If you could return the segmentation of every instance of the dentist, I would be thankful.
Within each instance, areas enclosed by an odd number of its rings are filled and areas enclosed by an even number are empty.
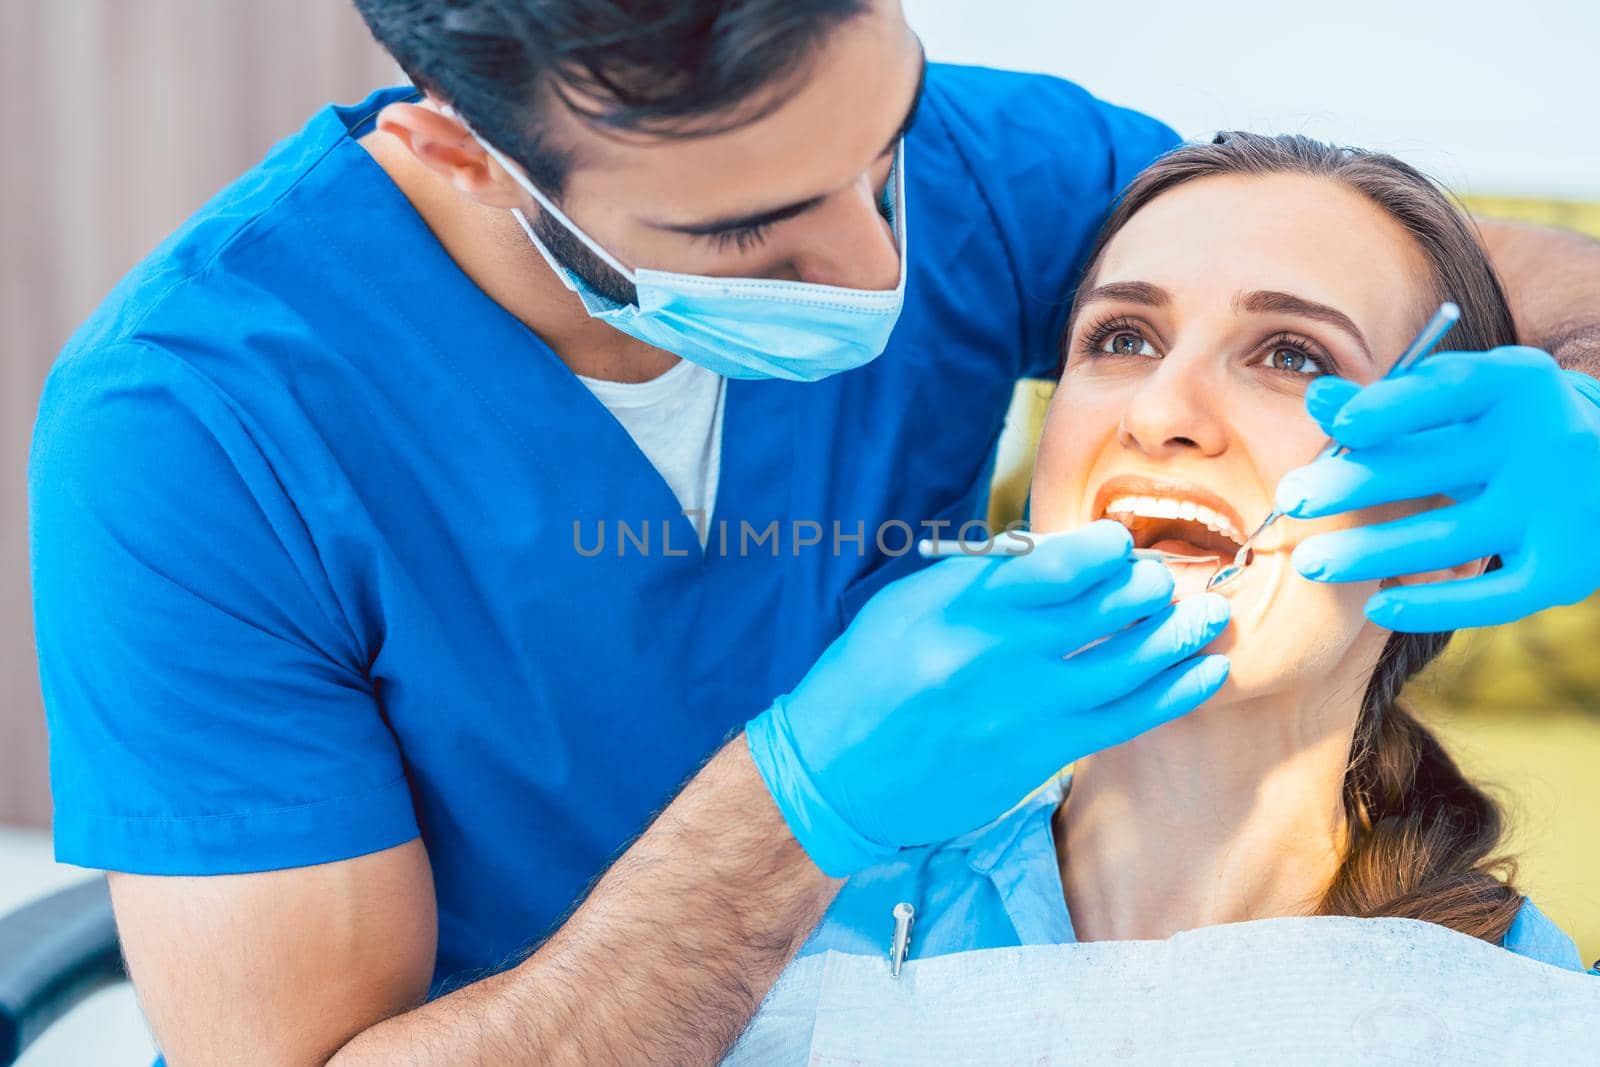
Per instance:
[[[109,870],[124,952],[169,1063],[707,1063],[725,1051],[847,875],[908,846],[942,840],[991,820],[1064,764],[1189,711],[1222,685],[1228,664],[1202,652],[1227,621],[1211,597],[1173,605],[1166,569],[1132,560],[1126,532],[1101,523],[1013,561],[960,560],[918,573],[905,528],[955,529],[981,515],[994,446],[1015,380],[1049,373],[1080,258],[1118,188],[1177,138],[1165,127],[1052,78],[927,65],[894,0],[357,0],[369,26],[418,85],[318,114],[137,267],[70,343],[46,384],[31,467],[35,597],[61,860]],[[1526,501],[1529,457],[1558,448],[1569,466],[1600,458],[1594,382],[1561,372],[1600,363],[1600,253],[1558,233],[1489,229],[1531,348],[1450,363],[1424,405],[1400,391],[1319,391],[1330,424],[1372,444],[1370,467],[1305,472],[1300,511],[1337,510],[1412,491],[1432,437],[1473,419],[1519,429],[1518,441],[1435,470],[1493,503],[1493,521],[1439,512],[1425,553],[1539,561],[1525,576],[1402,603],[1392,622],[1449,625],[1522,615],[1600,585],[1591,562],[1564,559]],[[1313,564],[1332,580],[1374,553],[1330,543]],[[1379,531],[1397,568],[1416,563],[1417,530]]]

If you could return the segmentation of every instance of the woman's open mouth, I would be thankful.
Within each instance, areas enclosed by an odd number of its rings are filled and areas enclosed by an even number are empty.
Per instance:
[[[1098,495],[1097,518],[1108,518],[1120,522],[1130,530],[1136,547],[1151,548],[1178,554],[1217,557],[1220,562],[1231,562],[1243,542],[1239,519],[1230,506],[1212,494],[1197,487],[1175,483],[1160,484],[1143,479],[1119,478],[1107,482]]]

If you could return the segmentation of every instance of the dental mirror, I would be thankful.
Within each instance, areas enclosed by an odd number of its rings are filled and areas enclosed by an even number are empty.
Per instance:
[[[1386,379],[1400,376],[1414,366],[1435,347],[1459,320],[1461,313],[1457,304],[1446,300],[1438,309],[1384,377]],[[1207,582],[1206,591],[1219,591],[1238,579],[1255,559],[1253,545],[1257,538],[1285,514],[1275,508],[1242,544],[1231,563],[1220,567]],[[1344,455],[1349,449],[1330,438],[1312,461]]]

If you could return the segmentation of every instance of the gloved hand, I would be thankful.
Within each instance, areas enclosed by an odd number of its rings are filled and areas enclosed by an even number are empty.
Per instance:
[[[794,689],[747,725],[746,736],[754,762],[796,838],[824,873],[841,878],[879,861],[902,847],[945,840],[992,821],[1066,764],[1188,712],[1216,691],[1227,675],[1228,661],[1219,655],[1194,658],[1227,624],[1228,602],[1211,593],[1172,605],[1173,577],[1164,564],[1132,560],[1130,534],[1118,523],[1103,520],[1073,533],[1041,539],[1029,555],[1005,559],[955,558],[925,569],[880,590]]]
[[[1334,377],[1315,380],[1307,394],[1307,408],[1330,436],[1354,450],[1339,458],[1321,460],[1286,475],[1278,487],[1276,505],[1291,517],[1310,518],[1383,503],[1445,494],[1455,502],[1401,520],[1308,538],[1296,549],[1292,561],[1303,576],[1319,581],[1356,581],[1423,573],[1498,554],[1502,568],[1475,578],[1386,589],[1368,600],[1366,615],[1391,631],[1431,632],[1508,622],[1551,606],[1576,602],[1600,588],[1600,558],[1585,543],[1600,525],[1600,383],[1561,368],[1542,350],[1506,346],[1488,352],[1451,352],[1432,355],[1403,375],[1362,387]]]

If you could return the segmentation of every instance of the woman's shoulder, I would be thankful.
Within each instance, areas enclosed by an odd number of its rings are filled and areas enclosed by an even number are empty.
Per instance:
[[[1529,899],[1525,899],[1517,915],[1502,941],[1502,946],[1509,951],[1550,965],[1581,972],[1585,969],[1575,943]]]

